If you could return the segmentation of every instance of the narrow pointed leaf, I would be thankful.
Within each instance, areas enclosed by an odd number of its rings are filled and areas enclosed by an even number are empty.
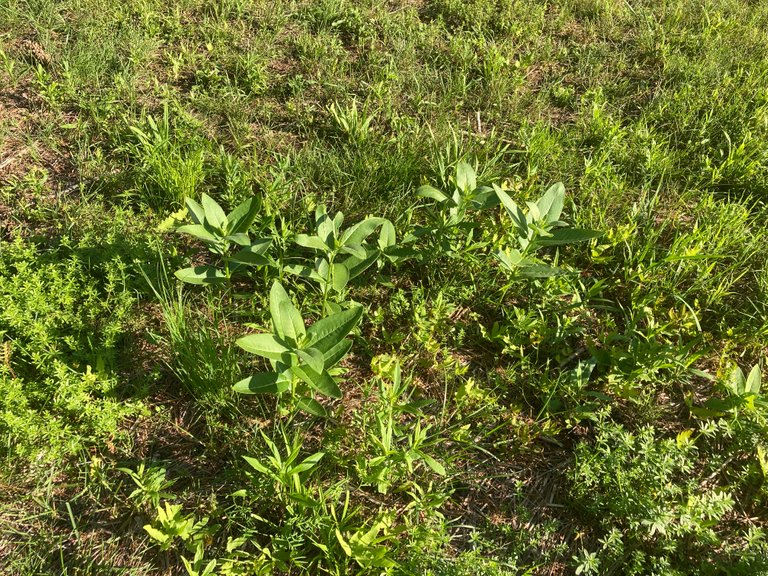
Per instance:
[[[295,474],[302,473],[310,470],[316,466],[324,456],[326,454],[322,452],[318,452],[307,457],[300,463],[291,469],[291,472]]]
[[[598,230],[571,228],[560,228],[551,231],[551,236],[539,238],[536,241],[537,244],[543,246],[556,246],[587,241],[600,237],[604,234]]]
[[[243,459],[253,468],[257,471],[263,474],[269,474],[269,469],[263,465],[260,461],[255,458],[250,457],[246,456],[243,456]]]
[[[446,476],[446,471],[443,465],[432,457],[425,453],[420,452],[420,454],[427,465],[432,471],[441,476]]]

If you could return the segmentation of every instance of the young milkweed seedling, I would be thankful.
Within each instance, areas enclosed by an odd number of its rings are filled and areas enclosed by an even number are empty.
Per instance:
[[[602,236],[602,232],[594,230],[570,228],[560,218],[564,205],[565,189],[562,183],[557,183],[549,188],[537,202],[526,202],[527,210],[522,210],[503,189],[494,184],[493,189],[514,225],[516,236],[515,240],[519,247],[497,251],[495,255],[503,267],[514,274],[524,277],[550,277],[564,273],[562,269],[548,265],[533,256],[541,247],[557,246],[586,241]]]
[[[191,284],[217,284],[227,282],[234,273],[247,266],[265,266],[270,262],[264,255],[271,244],[271,238],[251,240],[248,231],[256,216],[259,208],[259,203],[256,197],[251,197],[226,215],[220,205],[204,193],[200,204],[190,198],[186,199],[187,208],[193,223],[181,226],[176,231],[191,235],[205,243],[211,252],[221,257],[223,269],[208,265],[185,268],[174,273],[178,279]],[[230,255],[233,245],[240,249]]]
[[[385,218],[371,216],[342,231],[344,216],[340,211],[332,218],[327,212],[325,206],[317,206],[315,214],[315,235],[297,234],[293,241],[300,246],[319,253],[312,265],[290,264],[285,266],[285,271],[318,282],[323,296],[324,310],[330,293],[334,292],[342,299],[348,282],[362,273],[379,260],[383,256],[395,262],[402,257],[402,251],[395,250],[396,236],[393,224]],[[379,235],[375,244],[367,239],[380,227]]]
[[[270,310],[274,332],[244,336],[236,341],[237,345],[249,352],[267,358],[271,364],[274,371],[258,373],[235,384],[234,389],[238,392],[246,394],[265,393],[281,395],[287,392],[297,407],[316,416],[325,416],[326,412],[322,405],[314,399],[314,392],[333,398],[340,398],[342,394],[337,383],[329,371],[334,366],[347,354],[352,344],[346,337],[358,323],[362,315],[362,307],[358,306],[332,314],[305,328],[304,321],[281,284],[275,280],[270,292]]]

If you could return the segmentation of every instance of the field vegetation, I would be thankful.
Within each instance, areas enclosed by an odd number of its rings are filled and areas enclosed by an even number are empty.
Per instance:
[[[768,574],[768,385],[763,384],[768,339],[768,3],[745,0],[122,0],[0,0],[0,575],[416,575],[420,576]]]

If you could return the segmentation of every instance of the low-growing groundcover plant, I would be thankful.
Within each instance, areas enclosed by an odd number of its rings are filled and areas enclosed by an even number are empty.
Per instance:
[[[98,3],[0,0],[0,525],[0,573],[106,575],[403,574],[426,575],[595,574],[767,574],[768,446],[764,382],[768,331],[767,183],[768,153],[768,5],[745,0],[630,2],[583,0],[370,2],[238,0]]]

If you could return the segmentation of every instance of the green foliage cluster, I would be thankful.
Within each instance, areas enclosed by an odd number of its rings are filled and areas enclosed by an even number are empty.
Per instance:
[[[129,322],[133,298],[124,289],[125,271],[117,262],[110,265],[92,265],[74,246],[47,250],[17,238],[4,244],[0,257],[0,321],[4,362],[1,368],[0,433],[12,453],[37,457],[45,461],[61,458],[82,449],[91,442],[119,436],[119,424],[125,417],[141,412],[141,403],[130,399],[120,389],[117,348]]]
[[[392,1],[136,0],[112,2],[0,0],[0,458],[0,574],[168,575],[342,574],[768,574],[768,435],[764,378],[768,333],[768,209],[768,4],[747,1],[469,0]]]

